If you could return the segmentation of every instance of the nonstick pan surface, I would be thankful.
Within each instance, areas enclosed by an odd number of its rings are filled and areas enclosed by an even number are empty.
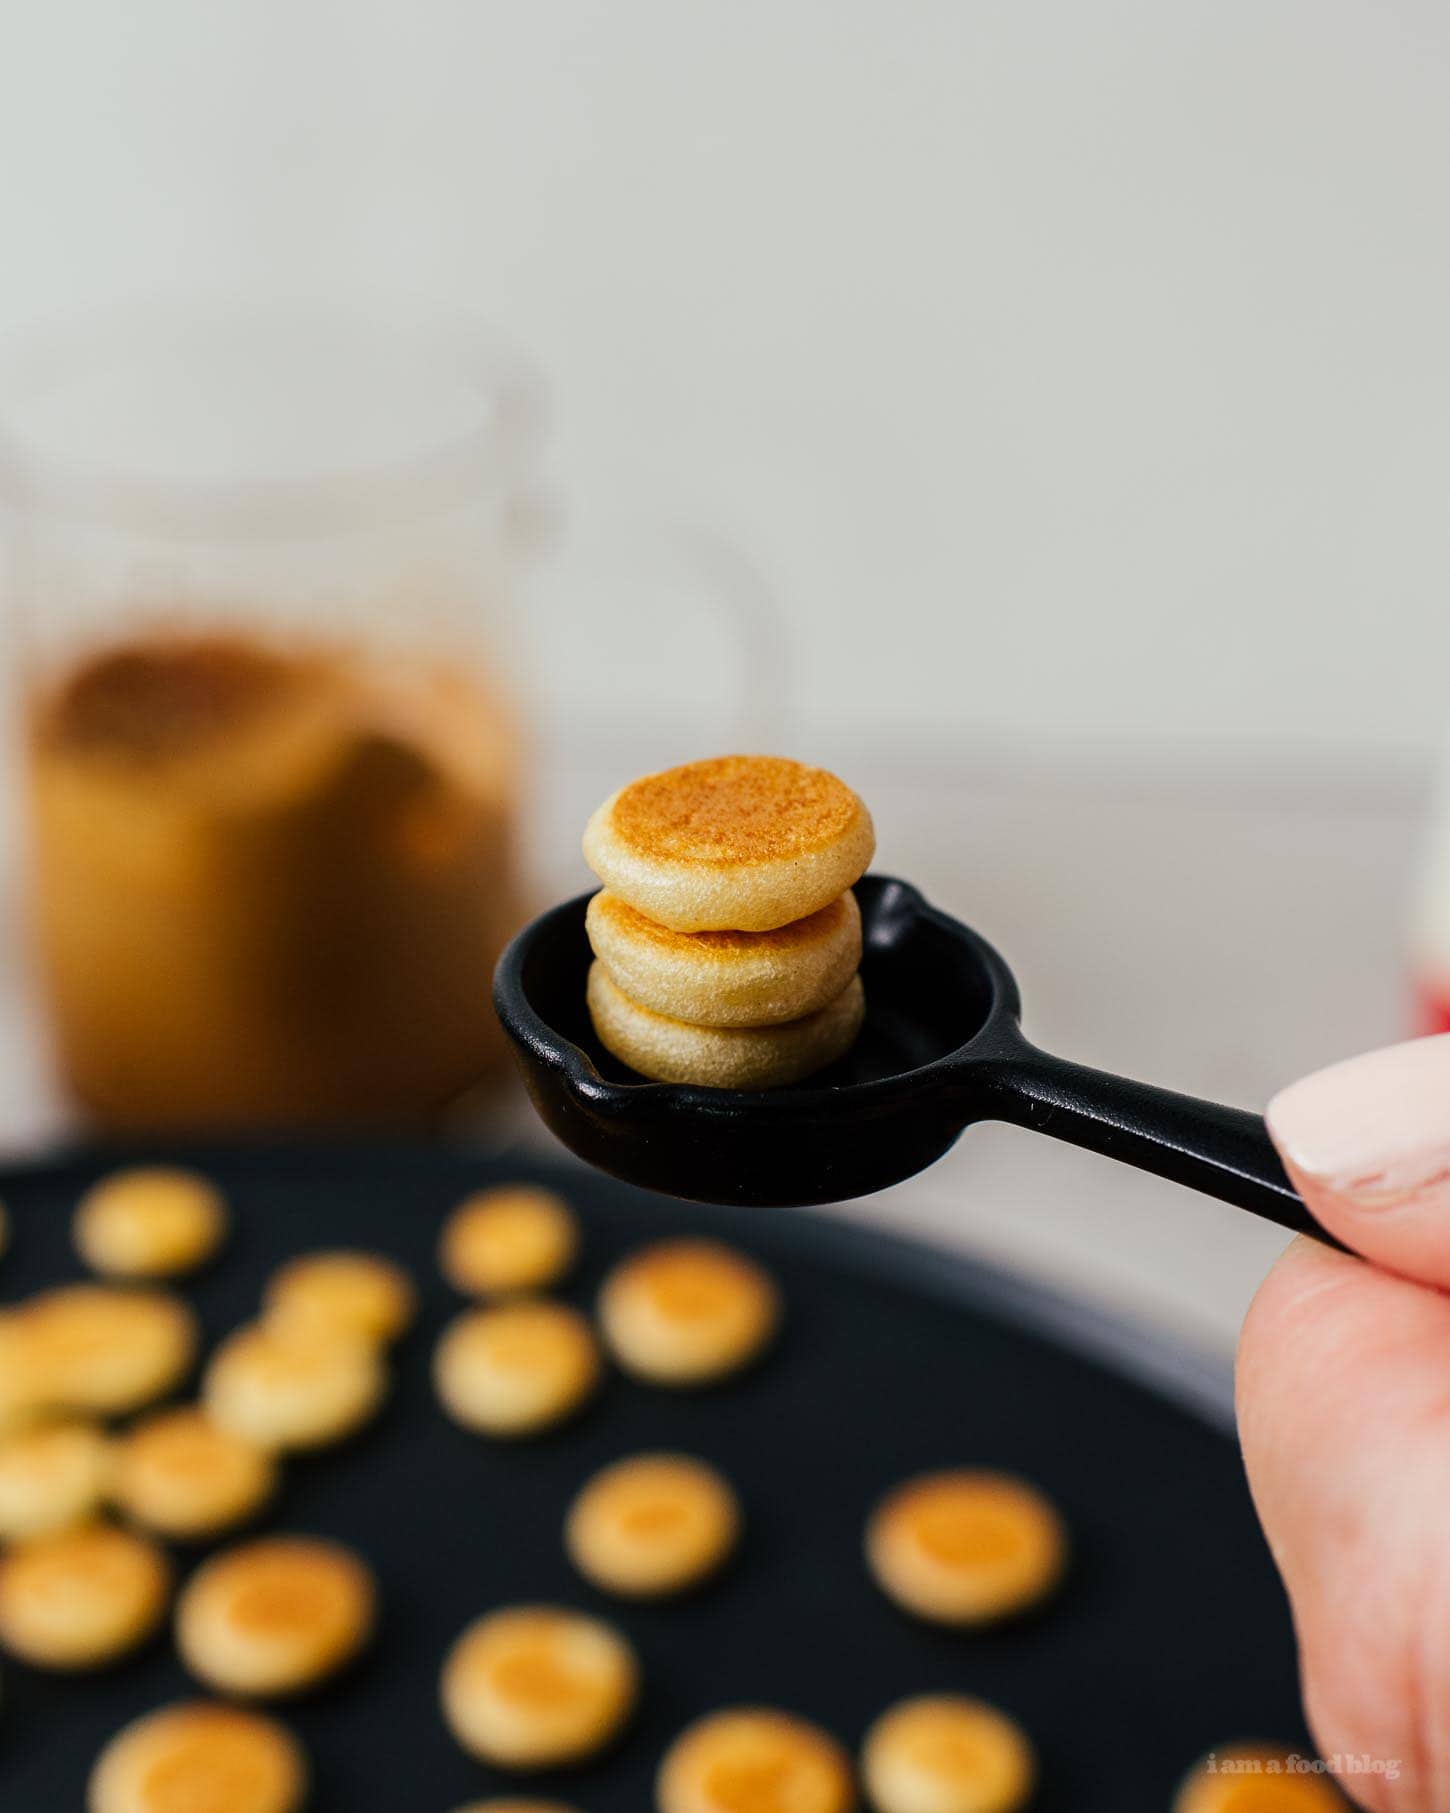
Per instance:
[[[384,1611],[378,1642],[351,1674],[279,1712],[303,1738],[316,1768],[312,1813],[440,1813],[514,1785],[462,1755],[440,1724],[436,1686],[440,1658],[465,1623],[494,1605],[544,1601],[584,1607],[617,1621],[638,1648],[645,1678],[640,1713],[619,1747],[595,1764],[534,1779],[527,1789],[593,1813],[648,1813],[657,1758],[682,1725],[708,1709],[741,1701],[782,1706],[821,1722],[853,1750],[874,1715],[903,1695],[954,1689],[991,1699],[1021,1720],[1041,1754],[1040,1813],[1165,1809],[1178,1775],[1202,1751],[1238,1736],[1280,1739],[1305,1750],[1288,1613],[1249,1501],[1217,1383],[1093,1317],[962,1260],[800,1212],[686,1206],[583,1172],[429,1146],[301,1145],[91,1153],[0,1177],[13,1235],[0,1267],[0,1303],[82,1273],[69,1242],[70,1211],[85,1184],[124,1158],[193,1161],[222,1185],[234,1206],[234,1237],[216,1263],[185,1286],[210,1342],[255,1313],[267,1274],[291,1254],[337,1244],[379,1249],[406,1264],[420,1288],[422,1315],[395,1355],[395,1389],[382,1417],[342,1450],[289,1462],[282,1496],[258,1528],[327,1533],[358,1546],[378,1573]],[[579,1422],[527,1445],[491,1444],[453,1427],[438,1408],[428,1374],[433,1343],[459,1301],[440,1279],[433,1252],[442,1215],[469,1190],[526,1177],[562,1188],[585,1223],[585,1260],[562,1294],[587,1306],[611,1262],[648,1239],[704,1230],[755,1254],[780,1280],[787,1306],[781,1340],[754,1372],[701,1394],[665,1393],[616,1374]],[[861,1532],[874,1501],[907,1474],[955,1463],[1018,1469],[1057,1501],[1072,1531],[1076,1555],[1065,1590],[1036,1616],[989,1633],[958,1633],[917,1624],[886,1602],[864,1571]],[[721,1465],[744,1499],[747,1536],[718,1582],[683,1601],[640,1608],[606,1599],[574,1575],[561,1549],[560,1524],[570,1495],[601,1464],[638,1450],[693,1451]],[[135,1659],[95,1676],[51,1678],[7,1660],[0,1668],[0,1813],[69,1813],[82,1807],[90,1763],[109,1735],[140,1712],[196,1692],[164,1637]]]

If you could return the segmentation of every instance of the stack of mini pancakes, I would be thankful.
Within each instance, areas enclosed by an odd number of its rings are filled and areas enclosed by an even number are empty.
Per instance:
[[[834,775],[778,757],[730,756],[695,762],[636,780],[614,794],[591,818],[584,837],[584,857],[606,886],[590,901],[586,926],[595,957],[586,988],[596,1036],[614,1057],[651,1080],[755,1090],[799,1081],[841,1057],[855,1041],[863,1016],[860,915],[851,890],[875,852],[872,822],[863,802]]]

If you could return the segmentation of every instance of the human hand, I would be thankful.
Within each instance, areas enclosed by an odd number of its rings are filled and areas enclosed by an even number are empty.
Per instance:
[[[1239,1431],[1254,1499],[1293,1606],[1309,1724],[1325,1757],[1350,1754],[1399,1765],[1396,1772],[1356,1774],[1345,1782],[1371,1813],[1450,1813],[1450,1295],[1450,1085],[1450,1034],[1351,1059],[1289,1087],[1269,1105],[1268,1127],[1294,1183],[1322,1224],[1363,1258],[1297,1238],[1263,1283],[1246,1318],[1237,1353]]]

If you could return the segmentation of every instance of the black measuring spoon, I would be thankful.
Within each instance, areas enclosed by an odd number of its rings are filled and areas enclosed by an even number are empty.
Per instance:
[[[907,1178],[935,1162],[974,1121],[1003,1120],[1094,1150],[1250,1210],[1284,1227],[1328,1239],[1289,1182],[1260,1116],[1098,1071],[1039,1051],[1021,1033],[1018,985],[1002,957],[974,931],[932,907],[911,885],[870,874],[855,885],[863,922],[867,1021],[853,1051],[837,1065],[797,1086],[751,1093],[645,1081],[610,1057],[594,1037],[584,999],[590,957],[583,895],[546,913],[517,935],[498,963],[494,1005],[516,1051],[530,1095],[545,1122],[576,1155],[616,1177],[688,1200],[768,1206],[805,1205],[862,1196]]]

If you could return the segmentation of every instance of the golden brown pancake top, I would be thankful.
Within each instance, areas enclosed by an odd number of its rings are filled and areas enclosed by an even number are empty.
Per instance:
[[[771,862],[827,848],[846,833],[862,812],[856,795],[831,773],[776,756],[726,756],[694,762],[637,780],[621,791],[610,813],[615,833],[638,853],[662,860],[726,866]]]
[[[296,1744],[283,1728],[258,1714],[208,1701],[169,1706],[139,1719],[111,1742],[93,1778],[90,1805],[103,1810],[136,1806],[157,1813],[225,1813],[232,1809],[292,1809],[300,1805],[306,1768]]]

